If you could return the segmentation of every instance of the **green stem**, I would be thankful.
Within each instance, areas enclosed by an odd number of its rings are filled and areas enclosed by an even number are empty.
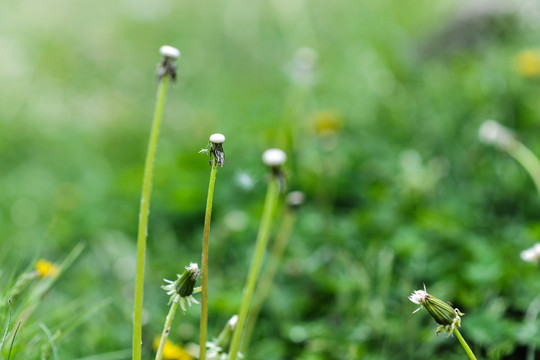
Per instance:
[[[165,322],[158,349],[156,355],[156,360],[161,360],[166,341],[169,334],[172,322],[173,319],[179,304],[179,295],[177,295],[173,301]]]
[[[213,198],[215,182],[217,170],[217,163],[215,157],[211,168],[208,193],[207,198],[203,237],[202,251],[201,272],[201,309],[200,332],[200,345],[199,360],[206,360],[206,355],[207,323],[208,317],[208,264],[209,242],[210,228],[212,209]]]
[[[254,254],[248,275],[248,279],[243,291],[243,297],[236,326],[231,344],[229,355],[229,360],[236,360],[245,322],[250,306],[251,301],[262,263],[270,232],[271,223],[279,191],[278,179],[274,176],[270,180],[267,192],[264,207],[262,218],[256,242]]]
[[[135,288],[134,302],[133,331],[132,355],[133,360],[141,360],[142,336],[142,321],[143,299],[144,271],[149,209],[151,195],[153,167],[156,151],[157,144],[168,80],[168,76],[166,73],[158,84],[156,103],[147,153],[145,163],[139,217],[137,244],[137,258]]]
[[[254,327],[261,309],[271,289],[272,285],[274,279],[280,264],[282,256],[292,233],[297,216],[296,211],[289,209],[285,214],[283,221],[271,251],[267,264],[256,288],[254,296],[253,304],[250,309],[246,324],[244,335],[241,346],[243,355],[246,356],[247,350]]]
[[[457,328],[454,328],[454,333],[463,347],[465,351],[471,360],[476,360],[476,358],[474,354]]]
[[[540,162],[537,156],[529,149],[518,141],[516,145],[508,149],[509,154],[515,158],[525,169],[529,174],[533,180],[539,193],[540,193]]]

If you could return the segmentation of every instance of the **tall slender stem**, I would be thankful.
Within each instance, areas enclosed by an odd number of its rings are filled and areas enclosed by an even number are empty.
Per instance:
[[[156,360],[161,360],[162,358],[163,352],[170,330],[173,319],[179,304],[179,295],[177,295],[173,301],[165,322],[158,349],[156,355]]]
[[[207,198],[205,218],[202,249],[201,274],[201,283],[202,287],[201,296],[201,308],[200,331],[200,345],[199,360],[206,360],[207,319],[208,321],[208,264],[209,242],[210,228],[214,190],[217,168],[217,160],[214,158],[211,168],[208,193]]]
[[[297,217],[296,211],[289,209],[285,214],[280,228],[268,259],[268,262],[256,288],[252,305],[247,320],[241,348],[245,357],[248,348],[253,329],[263,304],[271,289],[273,281],[278,269],[285,249],[294,227]]]
[[[539,193],[540,193],[540,162],[537,156],[533,152],[520,142],[518,142],[515,146],[508,149],[508,151],[525,169],[529,174],[533,180]]]
[[[243,291],[243,297],[239,313],[238,319],[232,339],[229,355],[229,360],[236,360],[238,351],[242,336],[245,321],[250,307],[251,301],[262,263],[269,236],[272,219],[279,191],[279,180],[273,175],[270,180],[266,196],[262,218],[256,242],[255,251],[248,275],[248,279]]]
[[[158,138],[168,81],[169,76],[165,73],[158,85],[156,102],[152,125],[145,163],[141,196],[137,243],[137,258],[135,288],[134,302],[133,331],[132,356],[133,360],[141,360],[142,336],[142,321],[143,299],[144,271],[147,233],[148,229],[148,219],[152,185],[153,166],[156,153]]]
[[[463,347],[465,351],[471,360],[476,360],[476,358],[474,354],[468,345],[465,340],[462,336],[457,328],[454,328],[454,333],[459,341]]]

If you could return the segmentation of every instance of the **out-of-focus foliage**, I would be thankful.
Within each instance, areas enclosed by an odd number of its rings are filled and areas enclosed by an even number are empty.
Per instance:
[[[136,229],[142,171],[155,94],[158,47],[166,43],[179,48],[178,80],[168,93],[155,171],[146,267],[144,349],[149,357],[154,336],[160,332],[169,299],[160,287],[163,278],[174,278],[190,261],[199,262],[209,166],[206,157],[197,153],[214,131],[226,134],[225,152],[231,164],[218,170],[210,248],[210,336],[216,336],[229,317],[237,311],[262,209],[266,172],[259,158],[267,147],[280,147],[288,152],[289,189],[304,191],[307,198],[275,284],[253,336],[249,359],[461,359],[464,355],[456,340],[433,336],[437,325],[424,313],[410,314],[416,308],[406,297],[425,283],[430,293],[451,301],[465,313],[462,332],[477,354],[488,359],[523,359],[529,346],[540,346],[539,320],[523,321],[530,305],[539,293],[538,267],[521,261],[518,254],[540,238],[540,199],[527,173],[508,155],[478,143],[476,130],[485,119],[494,118],[509,127],[536,153],[540,155],[540,86],[538,68],[540,10],[534,2],[373,1],[237,0],[218,2],[180,0],[93,2],[20,0],[4,3],[0,14],[0,167],[1,287],[10,287],[10,276],[39,257],[62,259],[81,240],[88,245],[78,260],[65,272],[32,314],[33,323],[51,326],[104,302],[110,302],[56,344],[60,359],[109,354],[130,348]],[[175,319],[170,337],[177,343],[198,342],[198,306]]]

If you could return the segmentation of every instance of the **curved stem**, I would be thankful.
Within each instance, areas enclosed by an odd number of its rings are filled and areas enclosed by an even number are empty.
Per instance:
[[[476,360],[476,358],[474,354],[457,328],[454,328],[454,333],[463,347],[465,351],[471,360]]]
[[[540,193],[540,162],[537,156],[529,149],[519,141],[516,145],[508,150],[509,154],[513,156],[525,169],[529,174],[534,182],[537,189]]]
[[[177,295],[173,301],[165,322],[163,331],[160,340],[159,346],[156,355],[156,360],[161,360],[166,341],[169,334],[172,322],[173,319],[179,304],[179,295]]]
[[[145,163],[141,196],[137,242],[137,258],[135,288],[134,303],[133,330],[132,356],[134,360],[141,360],[142,336],[142,321],[143,299],[144,271],[149,209],[150,203],[152,184],[153,165],[156,153],[157,144],[168,80],[168,75],[164,75],[158,85],[156,103],[148,148]]]
[[[245,322],[250,306],[251,301],[262,263],[270,232],[270,228],[279,190],[279,180],[274,176],[272,176],[267,191],[262,218],[255,246],[255,251],[250,268],[247,282],[244,288],[242,301],[237,322],[234,333],[229,354],[229,360],[236,360]]]
[[[208,320],[208,261],[209,245],[210,225],[211,219],[213,198],[217,167],[217,162],[215,157],[211,168],[209,185],[206,208],[202,249],[201,274],[201,309],[200,332],[200,345],[199,360],[206,360],[207,318]]]

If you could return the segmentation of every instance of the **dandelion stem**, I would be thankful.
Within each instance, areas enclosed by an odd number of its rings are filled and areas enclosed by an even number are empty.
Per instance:
[[[471,360],[476,360],[476,358],[474,354],[461,334],[457,328],[454,328],[453,330],[457,338],[463,347],[465,351]]]
[[[272,176],[270,180],[266,196],[262,218],[256,242],[254,254],[248,275],[248,279],[243,291],[243,296],[238,319],[232,339],[229,355],[229,360],[236,360],[244,326],[250,306],[251,301],[259,274],[270,232],[271,223],[279,191],[279,180],[276,176]]]
[[[245,357],[248,348],[253,329],[261,309],[271,289],[273,281],[278,269],[285,249],[294,227],[297,218],[297,214],[295,210],[288,209],[285,214],[279,231],[273,246],[264,271],[260,278],[259,283],[255,291],[254,298],[245,327],[244,338],[242,341],[242,352]]]
[[[201,286],[202,284],[201,293],[201,309],[200,332],[200,347],[199,360],[206,360],[207,319],[208,321],[208,261],[209,245],[210,225],[211,219],[213,198],[217,167],[217,159],[214,157],[211,168],[206,208],[203,236],[202,252],[201,271]]]
[[[172,302],[171,307],[165,321],[164,328],[161,337],[158,349],[156,355],[156,360],[161,360],[166,341],[168,336],[170,332],[171,324],[179,304],[179,295],[176,295],[175,299]]]
[[[509,154],[515,158],[525,169],[529,174],[533,180],[539,193],[540,193],[540,161],[536,155],[533,152],[520,142],[517,142],[516,145],[508,149]]]
[[[152,184],[153,166],[156,153],[158,138],[168,81],[169,74],[165,74],[161,79],[158,85],[156,102],[149,142],[145,163],[141,196],[137,243],[137,258],[135,288],[134,303],[133,330],[133,337],[132,350],[133,360],[141,360],[142,336],[142,321],[143,299],[144,271],[149,209],[150,203]]]

